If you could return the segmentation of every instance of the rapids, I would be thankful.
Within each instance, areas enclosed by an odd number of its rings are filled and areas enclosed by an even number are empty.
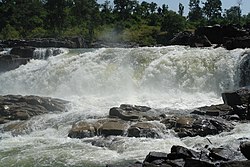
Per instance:
[[[21,66],[17,69],[0,74],[0,95],[12,94],[33,95],[56,97],[70,101],[69,112],[58,114],[50,114],[34,117],[28,121],[30,125],[30,133],[14,136],[8,132],[0,131],[0,166],[105,166],[105,164],[122,164],[143,160],[150,151],[158,151],[169,152],[172,145],[181,145],[192,148],[197,148],[209,143],[205,138],[199,137],[179,139],[170,131],[160,139],[117,137],[110,137],[106,139],[99,137],[88,139],[72,139],[67,137],[68,132],[74,122],[80,120],[86,120],[90,121],[107,116],[110,108],[125,103],[150,106],[161,110],[167,114],[173,112],[184,113],[200,106],[222,103],[221,92],[238,88],[241,78],[240,65],[250,51],[249,49],[238,49],[230,51],[220,48],[193,48],[181,46],[169,46],[167,47],[118,48],[84,49],[59,49],[63,52],[57,56],[52,56],[47,59],[33,59],[27,64]],[[237,125],[233,132],[207,137],[218,147],[223,141],[236,148],[237,139],[243,137],[250,137],[250,125],[246,124]],[[91,144],[90,140],[104,140],[109,143],[109,147],[98,147]],[[44,50],[36,50],[36,57],[44,57]]]

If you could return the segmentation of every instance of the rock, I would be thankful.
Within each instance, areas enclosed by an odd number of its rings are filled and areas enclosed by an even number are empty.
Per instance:
[[[96,135],[97,134],[96,129],[93,125],[93,124],[85,122],[79,121],[81,122],[78,122],[74,124],[73,125],[70,131],[69,132],[68,137],[73,138],[83,138],[92,137]]]
[[[190,38],[194,36],[192,32],[184,31],[185,32],[181,32],[176,35],[175,36],[174,38],[169,41],[169,45],[184,45],[186,46],[190,44]]]
[[[3,127],[3,131],[10,131],[13,136],[16,136],[26,134],[32,131],[31,130],[31,129],[26,122],[21,121],[19,122],[12,122],[8,124]]]
[[[116,135],[116,136],[119,135],[123,135],[128,127],[128,124],[123,121],[114,119],[110,119],[112,120],[107,120],[107,121],[103,123],[99,130],[100,134],[105,136]]]
[[[12,70],[17,68],[21,65],[23,65],[27,64],[27,62],[31,59],[27,58],[20,58],[19,56],[15,55],[0,55],[0,72],[4,72]]]
[[[217,119],[202,117],[204,116],[192,115],[184,117],[182,116],[179,117],[175,116],[170,119],[168,118],[160,122],[164,124],[165,124],[167,129],[174,129],[178,136],[182,138],[184,137],[191,136],[189,137],[198,136],[196,135],[202,136],[213,135],[218,134],[224,131],[229,131],[233,129],[233,128],[232,124],[228,123],[227,123],[221,119],[215,118]]]
[[[224,41],[228,41],[224,39],[229,38],[241,37],[248,36],[249,34],[246,30],[242,29],[239,28],[233,25],[222,26],[218,25],[213,25],[215,26],[211,26],[201,27],[197,28],[195,32],[195,35],[200,36],[206,36],[211,43],[216,44],[222,44],[226,42]]]
[[[205,115],[212,116],[222,116],[227,115],[233,113],[233,108],[230,106],[226,104],[220,104],[218,105],[214,105],[201,107],[192,112],[191,114]]]
[[[205,161],[204,161],[197,159],[186,159],[185,162],[185,167],[216,167],[216,165],[212,163]]]
[[[143,163],[147,163],[145,162],[149,163],[153,163],[151,162],[158,160],[163,160],[163,161],[168,159],[168,154],[167,153],[157,152],[150,152],[146,157]]]
[[[236,92],[225,92],[223,93],[222,94],[222,98],[225,104],[226,104],[232,107],[236,105],[242,105],[243,103],[241,100],[241,99],[238,93]]]
[[[248,36],[246,37],[241,37],[231,38],[227,38],[225,43],[223,45],[226,49],[231,50],[239,48],[249,48],[250,46],[250,37]]]
[[[212,26],[200,27],[195,30],[195,35],[200,36],[206,36],[211,43],[215,44],[219,44],[223,43],[224,36],[222,31],[222,27],[219,25],[214,25],[216,26]]]
[[[189,46],[192,47],[211,47],[212,45],[211,43],[205,35],[201,36],[193,35],[195,36],[192,36],[189,40]]]
[[[10,95],[6,95],[4,96],[0,96],[0,118],[3,120],[2,123],[6,122],[8,120],[26,120],[33,116],[51,112],[62,112],[66,111],[66,107],[65,105],[67,102],[63,100],[53,98],[34,96],[30,96]]]
[[[173,147],[172,145],[171,152],[172,153],[168,154],[167,158],[168,156],[168,159],[172,160],[179,159],[196,158],[200,157],[199,156],[199,153],[192,150],[186,148],[182,146],[180,146],[174,145]]]
[[[131,126],[128,130],[128,137],[142,137],[159,138],[160,136],[160,134],[158,133],[162,132],[161,128],[157,126],[152,123],[148,122],[139,122]]]
[[[239,161],[225,162],[220,163],[220,167],[249,167],[250,165],[250,160],[246,160],[248,161]]]
[[[210,149],[209,157],[212,159],[214,160],[212,161],[226,161],[233,160],[235,156],[234,154],[234,150],[232,150],[229,148],[223,147],[219,147],[221,148],[214,148]]]
[[[239,86],[242,87],[250,85],[250,53],[246,52],[242,54],[242,57],[240,62],[239,63],[238,70],[239,68]]]
[[[250,160],[250,141],[245,141],[247,142],[242,142],[240,145],[240,150],[243,155],[249,160]]]
[[[133,121],[141,119],[142,117],[150,119],[145,112],[149,111],[151,108],[144,106],[136,106],[125,104],[123,104],[119,106],[121,107],[114,107],[110,109],[109,114],[110,117],[116,117],[126,121]]]
[[[35,49],[34,47],[15,47],[11,49],[10,54],[17,55],[21,57],[22,58],[33,58],[33,54]]]

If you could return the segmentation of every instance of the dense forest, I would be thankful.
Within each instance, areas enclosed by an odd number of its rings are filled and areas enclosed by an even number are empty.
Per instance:
[[[222,4],[221,0],[191,0],[189,2],[189,13],[184,17],[184,8],[183,4],[179,3],[179,10],[176,12],[169,9],[167,4],[160,6],[153,2],[149,3],[144,1],[140,3],[135,0],[118,0],[110,1],[106,0],[103,4],[98,4],[96,0],[0,0],[0,39],[4,40],[9,39],[24,39],[50,37],[62,37],[81,36],[90,41],[97,40],[116,42],[135,42],[144,45],[155,45],[162,36],[171,36],[181,31],[193,31],[196,27],[201,26],[219,24],[236,24],[241,26],[250,24],[250,13],[246,15],[242,15],[241,10],[241,1],[235,1],[239,4],[228,9],[222,9]]]

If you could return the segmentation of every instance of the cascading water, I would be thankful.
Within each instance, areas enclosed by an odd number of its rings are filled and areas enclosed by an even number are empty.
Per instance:
[[[130,48],[74,49],[54,57],[50,57],[46,60],[31,60],[28,64],[21,66],[17,69],[0,74],[0,95],[10,94],[33,95],[56,97],[70,101],[69,112],[58,114],[50,114],[34,117],[28,121],[31,129],[30,133],[14,137],[8,132],[0,132],[0,165],[9,166],[54,166],[104,166],[108,163],[121,163],[127,161],[143,160],[150,150],[168,152],[172,145],[176,144],[190,147],[194,147],[199,143],[203,144],[205,139],[201,137],[178,139],[170,131],[160,139],[117,137],[110,137],[104,140],[109,143],[109,147],[99,147],[91,145],[88,139],[72,139],[67,137],[68,132],[74,122],[80,120],[94,120],[108,115],[109,109],[114,106],[118,106],[122,103],[145,105],[155,108],[161,109],[166,112],[173,110],[181,112],[201,106],[222,103],[220,92],[239,88],[241,75],[240,68],[250,50],[239,49],[231,51],[220,48],[215,49],[209,48],[192,48],[180,46],[170,46],[168,47]],[[235,137],[248,137],[249,125],[245,125],[244,130],[240,124],[233,132],[209,137],[217,145],[224,140],[223,135],[230,142],[235,140]],[[101,137],[95,137],[96,141]]]

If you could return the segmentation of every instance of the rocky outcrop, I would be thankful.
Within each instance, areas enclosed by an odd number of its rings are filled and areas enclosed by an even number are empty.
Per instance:
[[[33,116],[39,115],[52,112],[62,112],[66,111],[66,107],[65,105],[67,102],[63,100],[45,97],[33,96],[10,95],[4,95],[6,96],[0,96],[0,122],[1,124],[12,121],[13,120],[27,120]]]
[[[224,131],[229,131],[233,129],[233,126],[229,123],[220,119],[208,118],[200,116],[195,115],[192,115],[188,116],[179,116],[181,117],[172,116],[161,121],[161,123],[164,123],[167,129],[174,129],[178,136],[182,138],[182,137],[186,137],[188,136],[193,137],[198,135],[201,136],[213,135],[218,134]]]
[[[23,65],[27,64],[27,62],[31,59],[29,58],[21,58],[20,56],[14,55],[7,55],[3,54],[5,55],[0,55],[0,73],[3,72],[9,71],[17,68],[21,65]]]
[[[216,166],[225,167],[236,167],[238,162],[238,166],[242,166],[247,167],[250,163],[250,161],[239,161],[235,160],[234,155],[240,154],[238,153],[240,152],[224,147],[214,148],[208,149],[210,148],[205,148],[203,149],[199,152],[186,148],[182,146],[181,146],[176,145],[172,146],[171,151],[169,154],[162,152],[150,152],[146,157],[141,165],[141,166],[146,167],[166,166],[169,167],[202,167],[200,166],[209,167],[218,167]]]
[[[225,41],[223,45],[226,49],[231,50],[238,48],[244,48],[242,49],[249,48],[250,48],[250,36],[247,36],[243,37],[239,37],[229,38],[225,38]]]
[[[10,54],[15,55],[17,55],[21,57],[22,58],[33,58],[33,52],[34,52],[36,48],[32,47],[15,47],[11,49]]]
[[[196,28],[195,35],[201,36],[205,35],[211,43],[216,44],[222,44],[226,42],[227,41],[226,38],[232,38],[248,36],[249,34],[250,33],[245,30],[237,27],[238,26],[230,25],[223,26],[217,25],[213,26],[209,26]]]
[[[200,35],[196,35],[191,32],[189,32],[185,31],[185,32],[178,33],[174,38],[169,41],[169,44],[172,45],[183,45],[188,46],[186,45],[193,47],[211,47],[212,45],[210,41],[209,41],[205,35],[199,36]]]
[[[164,116],[159,112],[153,112],[157,110],[144,106],[139,106],[133,105],[123,104],[118,107],[114,107],[110,109],[109,115],[110,119],[102,119],[94,122],[88,123],[81,121],[74,124],[69,132],[69,137],[76,138],[80,138],[93,137],[94,135],[98,135],[107,137],[112,135],[117,136],[140,137],[159,138],[163,137],[167,129],[173,129],[178,137],[185,137],[189,136],[191,137],[199,135],[202,136],[213,135],[218,134],[224,131],[230,131],[234,127],[229,123],[222,119],[211,118],[203,116],[194,115],[184,116],[179,116],[175,115],[169,116]]]
[[[83,48],[88,47],[88,42],[84,39],[81,37],[74,37],[70,38],[41,38],[26,40],[10,40],[2,41],[2,44],[9,48],[16,47],[26,46],[44,48],[50,47],[54,47],[58,48],[60,47],[67,48]]]

